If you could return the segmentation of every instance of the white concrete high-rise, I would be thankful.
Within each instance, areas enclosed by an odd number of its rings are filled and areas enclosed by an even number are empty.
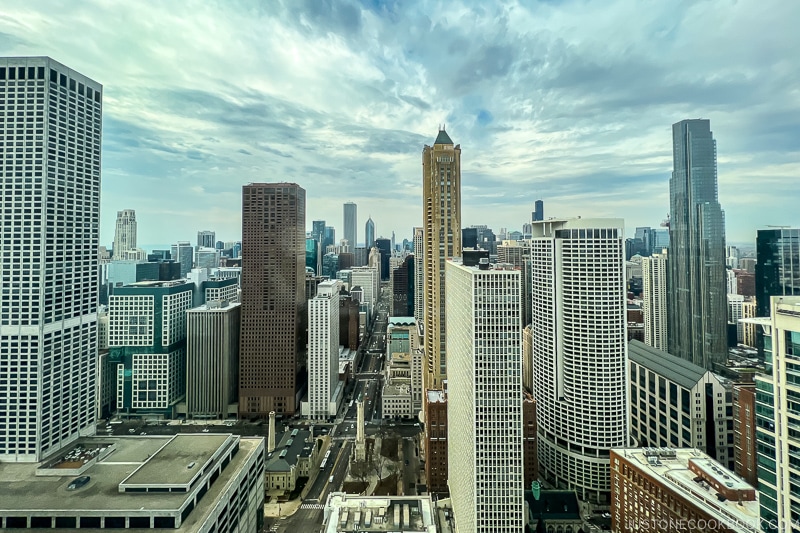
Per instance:
[[[413,234],[414,256],[414,314],[416,322],[420,325],[424,323],[424,261],[423,257],[424,237],[424,229],[421,227],[414,227]]]
[[[645,343],[664,352],[667,348],[667,305],[666,282],[668,275],[666,249],[663,254],[654,254],[650,257],[643,257],[642,262],[643,288],[643,308],[645,335]]]
[[[137,224],[134,209],[126,209],[117,212],[113,250],[114,259],[125,259],[124,254],[130,250],[135,250],[137,247]]]
[[[351,287],[358,286],[362,287],[363,291],[363,298],[361,301],[368,306],[369,314],[371,317],[375,305],[380,295],[380,276],[378,268],[372,267],[355,267],[351,269]]]
[[[6,137],[5,155],[0,157],[0,199],[4,216],[0,218],[0,241],[4,247],[0,267],[0,386],[0,462],[38,462],[84,435],[95,433],[99,278],[98,262],[101,173],[102,85],[47,57],[0,58],[0,136]],[[11,138],[17,141],[13,152]]]
[[[464,533],[515,533],[524,530],[522,408],[522,377],[521,272],[509,265],[507,269],[499,265],[465,266],[455,261],[447,261],[445,268],[448,360],[448,384],[449,396],[447,416],[448,468],[448,483],[458,531]]]
[[[325,419],[336,413],[335,407],[332,414],[330,410],[338,382],[339,362],[339,294],[342,283],[338,280],[329,280],[318,284],[316,296],[308,301],[308,384],[309,416],[313,419]]]
[[[352,202],[348,202],[343,205],[343,224],[344,238],[349,242],[352,249],[355,249],[357,242],[357,204]]]
[[[626,371],[627,348],[626,335],[626,286],[624,272],[624,238],[623,221],[619,219],[579,219],[553,219],[532,223],[532,344],[534,375],[533,391],[536,402],[539,448],[540,476],[552,486],[576,490],[580,500],[602,505],[610,503],[610,449],[628,445]]]

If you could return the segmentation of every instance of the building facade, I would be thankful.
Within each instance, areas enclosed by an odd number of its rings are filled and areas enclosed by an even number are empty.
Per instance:
[[[127,209],[117,212],[114,241],[113,246],[114,259],[123,259],[123,254],[128,251],[137,249],[137,226],[135,214],[135,210]]]
[[[624,274],[623,221],[618,219],[551,219],[532,223],[532,308],[533,396],[536,401],[540,475],[552,486],[576,491],[580,500],[607,507],[610,501],[609,466],[609,449],[628,444],[626,396],[626,291]]]
[[[733,429],[734,437],[734,472],[753,486],[758,486],[756,439],[755,392],[755,383],[740,383],[733,386],[733,419],[734,425]]]
[[[336,414],[334,396],[338,385],[339,367],[339,331],[340,295],[341,283],[337,280],[329,280],[318,284],[316,296],[308,302],[308,374],[309,386],[308,391],[309,411],[308,416],[313,419],[325,419]],[[335,408],[331,413],[331,403]]]
[[[442,390],[426,390],[423,405],[425,429],[424,442],[424,454],[426,479],[428,483],[428,489],[430,493],[445,494],[449,493],[448,482],[448,416],[447,389],[445,380]]]
[[[422,227],[414,227],[413,231],[414,261],[414,316],[417,322],[421,327],[424,323],[424,277],[423,272],[424,262],[423,258],[424,240],[424,231]]]
[[[7,139],[18,138],[16,150],[8,140],[5,149],[0,148],[0,199],[4,216],[0,217],[0,239],[4,249],[0,263],[0,381],[4,384],[0,390],[0,462],[39,461],[83,435],[93,433],[96,409],[97,321],[99,285],[98,261],[101,179],[102,85],[47,57],[21,58],[0,58],[0,132]],[[23,153],[23,137],[27,143]]]
[[[214,248],[216,242],[215,231],[203,230],[197,232],[197,247],[200,248],[202,247],[207,248]]]
[[[448,484],[459,531],[467,533],[517,533],[524,528],[522,406],[521,353],[521,271],[497,265],[464,266],[460,261],[448,260],[445,268],[447,289],[445,311],[448,317],[447,338],[450,358],[448,370],[448,456],[455,460],[449,462]]]
[[[755,283],[757,310],[757,317],[769,317],[770,305],[770,297],[775,296],[785,296],[800,295],[800,228],[783,228],[779,229],[757,230],[756,248]]]
[[[710,370],[716,365],[724,365],[727,360],[727,328],[724,214],[718,201],[716,146],[708,119],[683,120],[673,125],[673,156],[674,168],[670,181],[670,237],[668,311],[668,352]]]
[[[423,212],[424,241],[423,245],[424,315],[425,354],[427,358],[425,389],[441,388],[442,379],[446,379],[445,321],[445,259],[461,256],[461,145],[455,145],[443,128],[431,147],[426,145],[423,150]]]
[[[357,204],[351,202],[343,203],[343,228],[344,238],[348,241],[351,251],[357,246]]]
[[[643,302],[642,306],[644,317],[644,343],[664,352],[667,348],[667,259],[666,254],[655,254],[642,259],[643,289],[642,296]]]
[[[240,361],[239,408],[241,416],[266,417],[270,411],[287,414],[296,413],[298,406],[298,352],[304,344],[305,268],[304,264],[306,195],[304,189],[293,183],[255,183],[243,186],[241,299],[242,307]]]
[[[206,304],[187,311],[186,374],[186,402],[187,416],[193,418],[205,418],[221,419],[237,415],[239,355],[241,308],[240,304],[226,300],[208,300]]]
[[[383,418],[402,418],[407,419],[416,418],[421,410],[422,392],[422,357],[418,325],[412,317],[389,317],[386,336],[386,354],[385,379],[382,394],[382,412]]]
[[[637,341],[631,341],[629,345],[630,421],[631,436],[643,447],[699,448],[730,470],[734,469],[735,461],[734,454],[732,384],[723,378],[692,363]]]
[[[186,277],[193,267],[194,250],[190,242],[186,241],[180,241],[171,246],[171,257],[180,264],[180,277]]]
[[[523,307],[522,314],[523,325],[527,325],[531,323],[532,304],[531,293],[531,286],[532,280],[531,273],[530,250],[531,252],[530,240],[514,241],[516,240],[504,240],[501,244],[497,246],[497,259],[498,263],[508,263],[513,265],[522,272],[522,295],[521,299]]]

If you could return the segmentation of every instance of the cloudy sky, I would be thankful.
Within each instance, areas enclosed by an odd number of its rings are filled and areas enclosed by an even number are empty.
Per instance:
[[[536,198],[544,199],[546,216],[624,216],[629,234],[638,225],[657,226],[669,211],[668,182],[671,166],[671,124],[685,118],[709,118],[718,146],[719,198],[726,212],[728,242],[749,242],[763,225],[800,225],[800,2],[789,0],[602,0],[564,0],[505,2],[342,0],[150,2],[4,0],[0,13],[0,55],[48,55],[104,84],[102,242],[111,245],[116,210],[132,207],[138,214],[140,243],[164,244],[178,240],[194,240],[198,229],[213,229],[221,240],[239,239],[241,186],[252,181],[296,181],[308,191],[307,224],[323,218],[341,234],[343,201],[358,203],[360,242],[366,217],[371,214],[380,236],[411,237],[411,227],[421,223],[421,150],[432,142],[441,123],[462,150],[463,223],[522,229]]]

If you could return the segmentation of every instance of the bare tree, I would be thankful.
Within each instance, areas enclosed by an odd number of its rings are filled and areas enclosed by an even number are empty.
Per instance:
[[[364,483],[367,483],[367,478],[369,474],[370,470],[370,464],[366,461],[354,460],[350,465],[350,474]]]

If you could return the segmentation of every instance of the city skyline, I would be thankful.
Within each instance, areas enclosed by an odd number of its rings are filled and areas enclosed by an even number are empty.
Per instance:
[[[57,8],[45,2],[8,2],[0,26],[0,41],[6,55],[49,55],[106,85],[101,243],[111,244],[116,210],[136,209],[141,242],[189,240],[203,225],[215,229],[222,240],[239,239],[239,191],[243,184],[272,178],[296,182],[309,191],[308,213],[316,219],[340,220],[340,204],[351,199],[366,213],[382,213],[375,221],[383,233],[409,236],[419,214],[418,152],[435,126],[443,122],[473,156],[464,168],[463,223],[515,228],[527,220],[535,198],[545,199],[549,215],[567,217],[590,211],[600,216],[623,216],[627,227],[656,226],[669,210],[670,124],[691,116],[711,119],[719,146],[719,191],[727,213],[727,242],[754,242],[756,227],[793,224],[791,202],[798,194],[795,172],[800,111],[790,92],[800,71],[785,52],[800,44],[789,23],[800,15],[800,5],[782,2],[709,2],[681,11],[616,2],[594,7],[568,1],[531,7],[462,5],[442,10],[432,3],[399,6],[390,3],[276,6],[266,14],[258,3],[165,6],[143,3],[111,7],[93,3]],[[764,32],[782,37],[745,43],[738,36]],[[419,33],[434,32],[440,43],[424,48]],[[620,31],[626,17],[641,21],[633,31]],[[713,35],[700,21],[716,19]],[[215,47],[221,41],[235,43],[230,50]],[[202,39],[211,29],[220,39]]]

